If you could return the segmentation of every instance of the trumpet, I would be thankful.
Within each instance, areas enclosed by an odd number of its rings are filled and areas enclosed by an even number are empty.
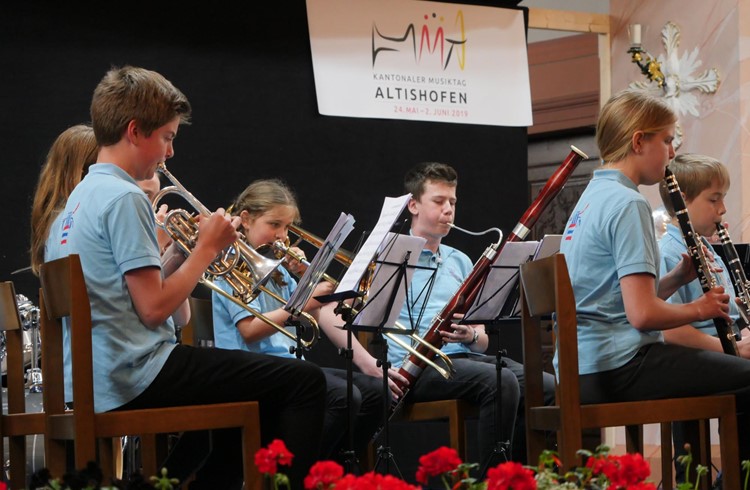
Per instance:
[[[260,254],[246,243],[242,234],[239,239],[220,253],[215,260],[211,263],[199,282],[245,309],[252,315],[280,332],[295,342],[299,342],[305,349],[309,349],[319,339],[319,327],[314,318],[306,312],[292,311],[291,316],[304,316],[314,332],[310,340],[301,339],[260,312],[250,307],[249,303],[262,292],[268,294],[282,304],[287,304],[284,299],[264,286],[272,274],[281,263],[282,259],[270,259]],[[178,247],[186,256],[192,253],[198,238],[198,224],[196,219],[184,209],[173,209],[167,213],[163,220],[157,219],[156,224],[165,230]],[[152,208],[155,214],[159,207],[159,203],[166,195],[175,194],[183,198],[202,216],[208,216],[212,213],[198,200],[167,170],[165,162],[161,162],[156,169],[173,184],[162,189],[153,197]],[[214,282],[218,278],[223,278],[231,287],[235,294],[229,294]]]
[[[280,240],[274,241],[271,245],[263,244],[255,250],[262,254],[267,254],[270,250],[277,259],[282,259],[288,257],[299,262],[305,271],[310,266],[310,262],[303,256],[294,251],[291,247],[296,247],[300,242],[305,241],[320,249],[324,240],[311,233],[310,233],[295,225],[290,225],[289,230],[297,236],[297,239],[292,243],[288,236],[284,241]],[[351,264],[353,255],[349,252],[340,248],[334,256],[335,260],[347,267]],[[325,272],[321,277],[335,286],[339,285],[337,280]]]

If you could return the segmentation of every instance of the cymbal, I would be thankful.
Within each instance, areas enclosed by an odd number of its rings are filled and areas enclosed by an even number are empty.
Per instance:
[[[32,268],[31,266],[26,266],[28,267],[21,268],[11,272],[11,275],[15,275],[20,273],[29,272],[33,269]]]

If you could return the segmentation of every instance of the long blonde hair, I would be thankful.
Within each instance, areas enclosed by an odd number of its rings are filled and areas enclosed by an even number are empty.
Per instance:
[[[601,159],[606,163],[614,163],[623,160],[632,150],[631,138],[636,131],[642,131],[648,134],[657,133],[678,121],[676,115],[669,105],[662,99],[642,92],[626,90],[613,95],[601,109],[596,131],[596,142],[599,149]]]
[[[31,215],[31,242],[30,251],[32,271],[38,275],[40,266],[44,261],[45,245],[53,219],[62,211],[71,192],[82,179],[91,164],[96,162],[98,148],[93,130],[89,125],[80,124],[68,128],[58,136],[52,145],[40,173],[33,201]]]

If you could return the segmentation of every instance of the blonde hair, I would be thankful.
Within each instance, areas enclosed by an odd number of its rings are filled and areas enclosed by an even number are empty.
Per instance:
[[[90,126],[81,124],[68,128],[56,138],[49,151],[41,170],[35,192],[31,214],[31,243],[30,250],[32,271],[38,275],[40,266],[44,261],[44,249],[52,222],[63,209],[70,194],[74,188],[82,179],[91,164],[96,162],[98,148],[93,130]]]
[[[685,201],[690,202],[694,199],[704,190],[716,183],[723,188],[728,190],[730,185],[730,177],[727,169],[720,161],[708,156],[697,154],[680,154],[675,157],[669,166],[677,181],[681,191],[685,196]],[[666,184],[663,180],[658,188],[665,208],[672,218],[676,216]]]
[[[677,119],[676,115],[671,108],[663,99],[641,92],[626,90],[613,95],[601,109],[596,130],[596,142],[600,152],[600,157],[604,163],[618,162],[626,158],[632,150],[632,136],[637,131],[642,131],[647,134],[657,133],[676,123]]]
[[[291,206],[295,211],[294,224],[300,223],[300,215],[296,198],[293,192],[284,182],[279,179],[265,179],[254,181],[236,198],[232,207],[234,215],[239,215],[242,211],[246,211],[253,217],[257,217],[277,206]]]

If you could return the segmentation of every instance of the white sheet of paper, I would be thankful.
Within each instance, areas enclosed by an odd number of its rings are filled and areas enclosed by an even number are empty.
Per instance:
[[[346,238],[353,229],[355,220],[352,215],[346,214],[342,212],[320,248],[319,249],[305,272],[298,282],[298,284],[285,306],[285,310],[298,314],[304,307],[311,297],[317,285]]]
[[[373,279],[367,298],[366,305],[355,318],[353,323],[357,325],[378,326],[388,314],[384,327],[392,327],[398,318],[405,299],[406,289],[404,283],[408,286],[412,279],[414,272],[414,267],[406,267],[404,281],[399,281],[396,274],[399,266],[394,264],[402,264],[408,253],[407,265],[415,266],[427,240],[421,237],[399,234],[389,233],[386,237],[384,251],[379,254]],[[398,287],[390,311],[386,311],[394,287]]]
[[[397,198],[389,197],[385,198],[379,219],[371,233],[353,260],[340,282],[335,292],[336,294],[346,292],[357,292],[359,283],[370,263],[379,251],[384,242],[385,237],[389,233],[395,222],[401,214],[412,194],[406,194]]]

